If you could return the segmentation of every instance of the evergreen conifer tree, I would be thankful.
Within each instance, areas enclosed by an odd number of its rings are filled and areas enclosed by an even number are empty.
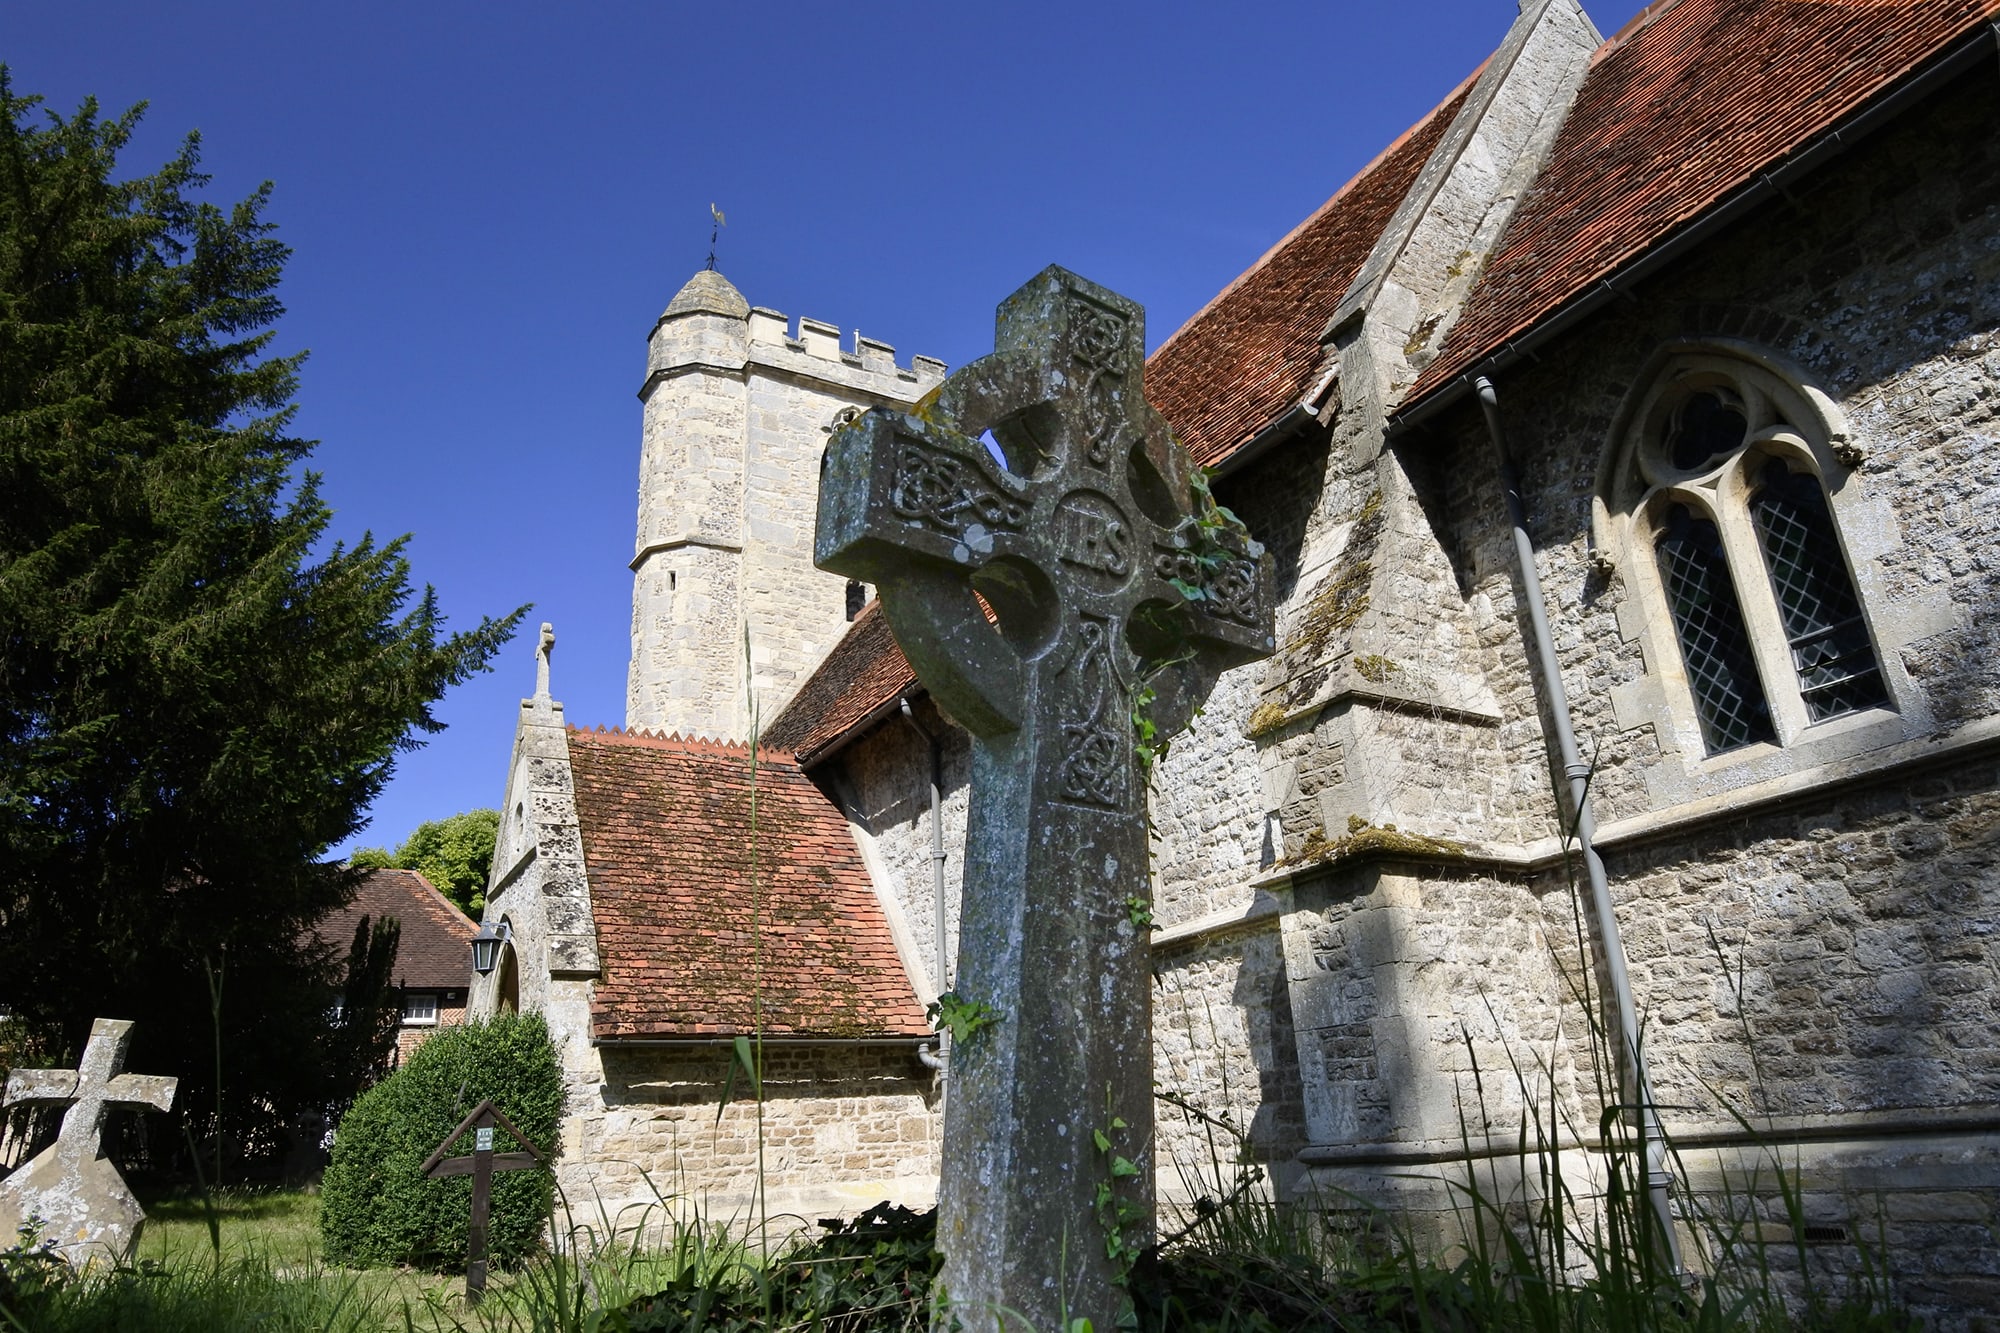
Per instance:
[[[331,516],[305,463],[312,444],[290,433],[301,355],[269,355],[285,248],[263,217],[269,183],[227,211],[201,200],[196,136],[156,173],[118,180],[115,163],[144,107],[105,121],[89,101],[67,119],[16,93],[0,66],[0,1007],[27,1023],[51,1059],[74,1055],[94,1016],[139,1018],[134,1068],[182,1077],[178,1111],[245,1152],[269,1147],[269,1127],[328,1093],[322,1047],[341,962],[307,941],[309,926],[351,894],[355,872],[319,863],[328,848],[352,835],[399,754],[439,727],[430,710],[443,691],[484,667],[522,612],[448,636],[430,592],[413,597],[401,542],[318,545]],[[223,1124],[215,1118],[212,982],[219,983]]]

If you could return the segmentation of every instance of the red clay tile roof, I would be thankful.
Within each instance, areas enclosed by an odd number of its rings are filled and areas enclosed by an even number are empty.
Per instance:
[[[762,736],[765,747],[796,754],[801,765],[810,765],[820,754],[916,685],[916,678],[891,633],[878,601],[870,601],[832,650]]]
[[[1505,234],[1438,359],[1428,367],[1405,401],[1410,406],[1763,173],[2000,8],[2000,0],[1872,0],[1832,3],[1797,0],[1682,0],[1649,13],[1599,50],[1548,160]]]
[[[755,763],[756,817],[751,825],[751,761],[747,747],[649,734],[571,729],[568,734],[575,797],[603,967],[593,1006],[593,1030],[598,1039],[731,1036],[757,1030],[757,978],[761,976],[762,1031],[773,1037],[871,1038],[924,1036],[928,1030],[846,821],[794,763],[765,749]]]
[[[314,934],[344,959],[351,946],[359,918],[365,914],[373,921],[392,916],[400,922],[401,932],[393,980],[410,988],[467,990],[472,977],[470,943],[478,928],[416,871],[380,868],[368,873],[350,906],[329,915],[315,927]]]
[[[1281,416],[1310,389],[1322,363],[1321,334],[1349,285],[1465,101],[1478,72],[1409,130],[1189,321],[1149,358],[1145,374],[1146,397],[1162,412],[1198,464],[1213,467]]]

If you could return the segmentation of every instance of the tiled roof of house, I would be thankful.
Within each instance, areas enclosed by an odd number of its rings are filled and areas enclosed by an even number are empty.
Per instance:
[[[466,990],[472,978],[470,943],[478,928],[417,871],[381,868],[367,873],[352,903],[320,921],[314,933],[343,959],[351,945],[360,916],[366,915],[375,923],[388,916],[399,920],[401,931],[393,980],[409,988]]]
[[[844,818],[793,761],[766,750],[755,761],[755,815],[752,811],[752,765],[748,747],[650,734],[572,729],[568,733],[575,799],[603,966],[593,1004],[593,1030],[598,1039],[720,1037],[757,1031],[776,1037],[856,1038],[915,1037],[929,1031]]]
[[[865,723],[915,685],[917,679],[891,633],[878,601],[870,601],[817,669],[763,734],[766,747],[796,754],[801,765],[810,765],[819,754]]]
[[[1437,360],[1426,369],[1405,403],[1419,400],[1736,192],[2000,9],[2000,0],[1676,0],[1648,11],[1599,51],[1548,159],[1507,230]]]
[[[1349,285],[1471,91],[1476,74],[1403,135],[1189,321],[1149,358],[1145,374],[1146,397],[1162,412],[1198,464],[1213,467],[1283,415],[1311,388],[1324,360],[1320,337]]]

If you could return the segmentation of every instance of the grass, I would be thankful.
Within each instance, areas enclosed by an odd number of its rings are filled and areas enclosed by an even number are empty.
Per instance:
[[[317,1194],[301,1190],[262,1190],[228,1189],[214,1196],[213,1205],[224,1264],[255,1262],[285,1280],[312,1275],[325,1268],[320,1252]],[[148,1217],[136,1257],[174,1270],[212,1265],[214,1259],[207,1213],[201,1198],[190,1191],[178,1190],[145,1201]],[[400,1310],[405,1303],[421,1307],[437,1298],[456,1297],[463,1283],[460,1278],[405,1268],[331,1271],[352,1288],[353,1298],[370,1308],[396,1311],[393,1327],[402,1328]]]
[[[484,1306],[465,1309],[458,1278],[401,1270],[329,1270],[317,1261],[316,1198],[302,1191],[229,1191],[213,1201],[219,1252],[201,1199],[180,1194],[155,1199],[135,1268],[64,1283],[58,1270],[0,1258],[0,1332],[77,1333],[137,1329],[176,1333],[726,1333],[768,1329],[820,1333],[915,1333],[927,1327],[935,1272],[934,1217],[883,1208],[764,1263],[745,1240],[696,1217],[641,1239],[634,1232],[497,1275]],[[1503,1206],[1468,1175],[1461,1191],[1466,1245],[1440,1257],[1383,1213],[1343,1233],[1324,1212],[1278,1204],[1254,1188],[1256,1167],[1220,1163],[1206,1203],[1193,1208],[1162,1251],[1146,1254],[1131,1276],[1137,1327],[1149,1333],[1332,1333],[1624,1333],[1634,1329],[1671,1333],[1902,1333],[1913,1326],[1877,1291],[1861,1302],[1827,1302],[1789,1313],[1771,1295],[1769,1253],[1739,1230],[1713,1252],[1730,1271],[1687,1286],[1647,1274],[1628,1213],[1645,1205],[1629,1193],[1606,1201],[1611,1224],[1584,1225]],[[1567,1253],[1568,1273],[1550,1270],[1551,1250]]]

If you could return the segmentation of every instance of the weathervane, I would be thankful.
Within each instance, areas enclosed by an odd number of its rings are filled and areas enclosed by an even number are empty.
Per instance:
[[[711,201],[710,210],[712,218],[711,243],[706,265],[707,270],[714,271],[717,263],[716,248],[719,231],[726,223],[725,214]]]

